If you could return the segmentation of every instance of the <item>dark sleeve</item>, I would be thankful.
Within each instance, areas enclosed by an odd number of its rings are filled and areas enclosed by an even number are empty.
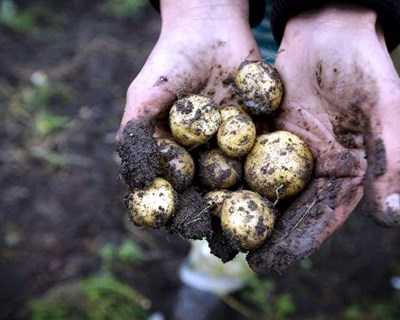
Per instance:
[[[266,0],[249,0],[249,18],[250,26],[253,27],[259,25],[264,17],[265,11]],[[160,0],[149,0],[150,2],[156,10],[160,12]]]
[[[377,12],[379,21],[383,29],[387,46],[390,51],[393,50],[400,41],[400,0],[352,0],[353,3],[367,6],[373,9]],[[279,43],[281,42],[283,35],[285,26],[288,20],[295,15],[306,10],[312,9],[325,3],[332,2],[332,0],[274,0],[271,17],[271,25],[275,39]]]

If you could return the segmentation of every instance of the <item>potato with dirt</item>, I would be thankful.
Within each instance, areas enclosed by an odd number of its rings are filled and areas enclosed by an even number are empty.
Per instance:
[[[160,154],[162,171],[165,178],[167,180],[173,185],[174,189],[180,192],[187,188],[191,183],[193,179],[195,171],[195,165],[191,155],[187,150],[173,141],[169,139],[163,138],[157,138],[156,141],[158,149]]]
[[[226,189],[235,186],[242,178],[242,163],[237,159],[227,157],[218,149],[211,149],[201,153],[198,164],[198,175],[201,182],[205,187],[213,190],[218,189]]]
[[[234,247],[238,247],[242,251],[254,250],[260,247],[265,241],[272,234],[275,222],[275,214],[272,208],[272,203],[265,199],[255,192],[247,190],[240,190],[234,192],[227,198],[223,202],[221,210],[221,224],[224,232]]]
[[[246,158],[244,166],[244,173],[245,179],[251,189],[257,192],[272,201],[287,199],[296,195],[304,189],[310,179],[313,169],[313,157],[311,152],[307,145],[296,135],[287,131],[277,131],[270,133],[261,135],[257,139],[252,149]]]
[[[262,60],[254,61],[249,61],[245,60],[240,66],[235,78],[236,97],[240,105],[251,114],[256,115],[266,115],[271,113],[279,107],[283,96],[283,85],[279,75],[275,68],[273,66]]]
[[[210,213],[216,217],[220,217],[220,213],[222,208],[222,205],[225,200],[226,199],[230,197],[232,193],[233,192],[225,189],[220,189],[222,190],[216,190],[208,192],[204,197],[208,207],[210,208]]]
[[[201,95],[189,94],[175,101],[170,110],[169,118],[169,122],[172,135],[175,141],[181,145],[187,147],[194,147],[205,143],[214,136],[220,126],[221,120],[221,116],[217,105],[208,97]]]
[[[138,226],[145,226],[156,229],[165,225],[171,218],[174,213],[176,207],[175,200],[175,193],[171,184],[163,178],[156,178],[150,186],[144,189],[134,189],[128,196],[127,201],[127,205],[130,217],[133,223]]]
[[[247,154],[252,148],[256,138],[256,129],[255,125],[250,117],[246,115],[241,114],[230,117],[222,123],[218,130],[217,135],[217,142],[220,149],[226,156],[233,158],[240,158]]]

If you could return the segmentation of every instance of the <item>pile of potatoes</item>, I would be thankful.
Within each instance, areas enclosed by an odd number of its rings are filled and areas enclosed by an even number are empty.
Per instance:
[[[169,113],[169,124],[172,138],[156,138],[157,146],[162,157],[163,176],[156,179],[149,188],[132,190],[128,205],[131,220],[137,225],[158,228],[164,226],[174,214],[176,207],[176,192],[180,192],[193,185],[199,189],[207,204],[207,211],[203,214],[210,214],[219,219],[224,235],[238,245],[241,251],[255,250],[261,246],[272,233],[277,217],[275,205],[278,201],[291,198],[300,193],[309,181],[313,168],[313,159],[309,148],[298,136],[286,131],[279,131],[258,135],[253,118],[272,114],[279,106],[283,95],[283,87],[277,71],[270,64],[261,61],[246,61],[239,67],[235,80],[235,92],[238,105],[218,106],[209,98],[203,95],[189,94],[178,99],[172,106]]]

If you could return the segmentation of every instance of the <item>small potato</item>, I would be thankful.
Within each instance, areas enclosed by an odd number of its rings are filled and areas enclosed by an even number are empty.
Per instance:
[[[244,168],[245,174],[245,179],[251,189],[259,193],[272,201],[278,199],[286,199],[292,197],[300,192],[307,184],[311,176],[313,168],[313,160],[312,153],[304,142],[295,134],[285,131],[277,131],[272,133],[262,135],[258,137],[252,149],[246,157]]]
[[[233,245],[242,250],[254,250],[260,247],[264,242],[272,233],[275,222],[275,214],[271,204],[265,199],[258,194],[254,192],[246,190],[242,190],[233,192],[230,197],[226,199],[223,203],[221,211],[221,223],[223,231],[231,241]]]
[[[171,108],[169,118],[169,122],[172,135],[176,142],[186,147],[192,147],[206,143],[217,131],[221,123],[221,116],[217,105],[210,99],[204,96],[191,94],[181,98],[176,101]]]
[[[212,149],[204,152],[200,156],[198,170],[200,179],[203,184],[207,187],[214,189],[223,189],[228,188],[233,186],[241,180],[242,174],[242,165],[240,161],[236,159],[229,158],[223,155],[220,150],[216,149]]]
[[[128,208],[131,219],[134,224],[138,226],[145,226],[153,228],[161,228],[172,216],[175,209],[175,196],[173,188],[169,182],[162,178],[156,178],[151,186],[143,190],[137,189],[133,190],[129,196],[128,201]]]
[[[248,112],[255,115],[264,115],[269,114],[278,108],[281,102],[283,95],[283,86],[278,73],[275,68],[263,60],[257,61],[244,61],[240,66],[235,79],[236,90],[235,91],[238,102]]]
[[[169,139],[162,138],[158,138],[156,141],[158,149],[161,154],[161,161],[164,175],[165,179],[169,181],[178,192],[182,191],[188,187],[192,182],[195,171],[195,165],[193,160],[191,156],[187,150],[183,147],[179,145],[173,141]]]
[[[223,122],[229,118],[233,116],[240,115],[249,115],[239,106],[233,105],[229,105],[221,108],[220,109],[221,118],[221,122]]]
[[[256,129],[255,125],[249,116],[243,115],[237,115],[229,118],[221,124],[220,128],[218,129],[217,138],[218,145],[222,152],[226,155],[233,158],[239,158],[245,155],[249,152],[253,145],[255,141],[256,137]]]
[[[222,205],[225,200],[225,199],[229,198],[232,193],[231,191],[227,190],[214,190],[216,191],[211,191],[207,193],[204,197],[207,203],[207,206],[210,207],[210,212],[215,216],[220,217],[220,212],[222,208]]]

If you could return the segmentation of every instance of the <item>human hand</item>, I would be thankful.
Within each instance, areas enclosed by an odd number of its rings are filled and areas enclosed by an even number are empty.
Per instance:
[[[329,6],[294,17],[288,22],[276,61],[276,66],[285,86],[285,95],[276,124],[276,129],[284,129],[295,133],[304,139],[311,148],[315,161],[314,175],[307,189],[292,203],[279,220],[274,234],[262,248],[248,255],[248,261],[254,272],[263,273],[271,269],[282,270],[295,261],[306,258],[313,252],[346,220],[363,196],[365,200],[364,212],[374,217],[378,223],[388,226],[400,226],[400,130],[398,124],[400,120],[400,82],[385,45],[383,35],[377,23],[376,13],[368,9],[344,4],[340,6]]]
[[[131,84],[128,90],[126,107],[121,124],[122,128],[129,120],[136,120],[149,115],[157,115],[171,105],[178,95],[188,93],[203,93],[212,98],[217,104],[233,102],[233,93],[231,83],[239,65],[246,59],[260,59],[260,54],[250,29],[248,21],[248,0],[212,0],[204,2],[199,0],[191,1],[182,0],[178,1],[166,0],[161,1],[162,27],[161,34],[156,45],[143,68]]]
[[[152,127],[144,123],[154,116],[157,120],[156,134],[165,136],[167,120],[166,113],[168,108],[179,95],[187,93],[201,93],[211,98],[218,104],[228,104],[234,100],[234,94],[231,83],[239,64],[246,59],[259,59],[260,55],[257,45],[253,37],[248,21],[248,0],[211,0],[207,1],[195,0],[163,0],[161,4],[162,28],[159,40],[141,71],[133,81],[128,89],[126,106],[117,138],[119,152],[122,159],[121,173],[131,187],[142,187],[148,184],[145,180],[152,180],[156,175],[154,168],[154,157],[150,154],[156,149],[149,139],[143,136],[154,134]],[[122,130],[130,120],[138,124],[128,135],[123,135]],[[138,146],[142,144],[146,146],[139,151]]]

